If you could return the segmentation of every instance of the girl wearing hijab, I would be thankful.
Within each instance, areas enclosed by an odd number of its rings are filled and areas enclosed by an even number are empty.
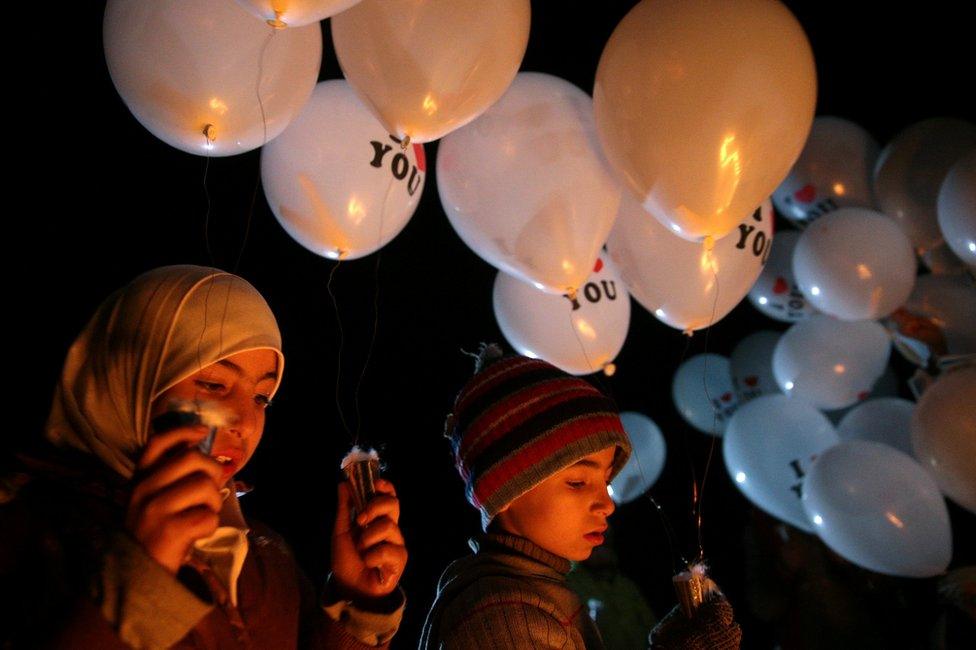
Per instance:
[[[243,518],[232,477],[250,459],[262,436],[266,407],[280,384],[284,363],[278,327],[267,303],[247,281],[219,270],[193,266],[170,266],[146,272],[105,300],[68,352],[45,432],[45,443],[19,459],[22,466],[0,482],[0,571],[5,592],[16,597],[0,646],[195,648],[386,647],[399,625],[404,599],[397,584],[408,557],[398,525],[399,505],[392,485],[381,480],[375,496],[352,523],[349,485],[341,483],[332,544],[332,573],[320,601],[281,538],[269,529]],[[159,417],[187,403],[205,404],[222,415],[207,456],[198,445],[211,431],[197,421],[185,421],[163,431]]]

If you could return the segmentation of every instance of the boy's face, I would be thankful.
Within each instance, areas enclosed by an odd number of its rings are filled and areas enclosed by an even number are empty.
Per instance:
[[[616,447],[609,447],[588,456],[550,477],[508,505],[497,517],[500,524],[507,532],[525,537],[546,550],[569,560],[580,561],[587,559],[595,547],[603,543],[608,518],[615,508],[607,489]]]

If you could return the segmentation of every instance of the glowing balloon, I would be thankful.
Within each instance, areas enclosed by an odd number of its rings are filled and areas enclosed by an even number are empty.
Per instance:
[[[963,157],[951,168],[941,187],[937,201],[938,224],[947,244],[957,256],[972,268],[976,268],[976,148],[974,151]]]
[[[729,423],[723,442],[723,454],[727,470],[738,488],[750,501],[770,514],[810,533],[812,527],[803,511],[801,496],[805,489],[804,477],[816,457],[838,442],[837,434],[827,418],[807,403],[780,395],[763,395],[741,406]]]
[[[332,34],[338,59],[345,77],[390,133],[415,142],[427,142],[436,140],[472,121],[498,100],[510,85],[520,66],[528,41],[531,4],[526,0],[363,0],[331,19]]]
[[[620,190],[604,164],[595,135],[590,97],[569,82],[541,73],[520,73],[502,99],[475,122],[451,134],[439,144],[437,159],[437,183],[444,212],[461,239],[481,257],[499,269],[558,295],[582,287],[590,273],[617,215]]]
[[[751,304],[764,314],[776,320],[784,322],[796,322],[807,318],[816,311],[801,291],[794,278],[792,263],[793,253],[800,236],[799,232],[788,230],[777,232],[767,261],[759,277],[749,290],[748,297]]]
[[[782,215],[803,226],[840,207],[873,207],[872,172],[880,151],[880,145],[866,130],[851,121],[831,116],[822,116],[814,119],[809,136],[801,154],[786,178],[772,195],[773,204]]]
[[[842,321],[823,314],[815,314],[808,319],[792,326],[779,340],[773,356],[773,372],[780,387],[786,395],[809,402],[817,408],[825,410],[842,408],[868,397],[875,383],[885,370],[890,352],[890,341],[883,327],[874,321]]]
[[[976,367],[970,365],[946,371],[920,397],[911,424],[913,449],[917,458],[934,478],[942,492],[976,515],[976,407]]]
[[[739,303],[760,274],[772,244],[772,204],[767,200],[740,224],[736,233],[715,242],[711,251],[701,244],[690,242],[676,236],[646,213],[626,192],[622,198],[620,211],[607,243],[607,247],[632,295],[659,320],[672,327],[682,330],[696,330],[704,328],[721,320]]]
[[[106,60],[113,84],[132,113],[151,133],[168,144],[189,153],[210,156],[228,156],[252,150],[275,138],[298,115],[315,86],[322,55],[321,31],[318,24],[279,32],[255,19],[236,3],[225,0],[200,0],[193,2],[178,0],[109,0],[104,14],[103,35]]]
[[[942,242],[937,217],[937,199],[942,184],[953,165],[963,156],[976,146],[976,125],[966,121],[949,118],[934,118],[917,123],[903,130],[884,149],[880,155],[874,173],[874,189],[880,211],[897,221],[917,250],[922,253]]]
[[[762,330],[749,335],[736,344],[730,356],[730,366],[733,383],[741,404],[765,394],[780,394],[780,389],[773,374],[772,365],[773,352],[782,333],[769,330]]]
[[[254,15],[276,28],[298,27],[318,22],[345,10],[360,0],[237,0],[237,2]]]
[[[947,509],[934,481],[913,458],[887,445],[863,440],[848,440],[823,452],[810,469],[804,483],[803,507],[816,532],[829,547],[849,561],[872,571],[889,575],[909,577],[929,577],[944,573],[952,557],[952,537]]]
[[[626,464],[613,480],[611,484],[612,498],[619,504],[631,502],[649,490],[660,476],[666,462],[666,442],[658,426],[648,416],[635,412],[621,412],[620,417],[633,449],[632,453]]]
[[[688,423],[703,433],[718,436],[723,436],[729,419],[740,405],[732,383],[729,359],[723,356],[707,353],[693,356],[680,365],[675,374],[672,389],[672,396],[676,409]]]
[[[816,309],[844,320],[876,319],[887,315],[906,302],[914,286],[917,264],[911,244],[895,222],[879,212],[863,208],[842,208],[812,223],[801,235],[793,255],[793,268],[797,284]]]
[[[494,312],[500,328],[508,341],[520,354],[543,359],[572,374],[581,375],[599,371],[612,362],[619,352],[627,335],[630,319],[630,301],[626,290],[611,262],[602,256],[597,261],[592,273],[574,298],[545,293],[525,282],[501,272],[496,275],[493,296]]]
[[[402,149],[399,142],[391,138],[362,104],[344,80],[320,82],[300,116],[278,137],[263,148],[261,158],[262,182],[267,200],[279,222],[289,235],[312,252],[330,258],[355,259],[373,252],[386,244],[402,230],[415,211],[424,187],[426,167],[423,145],[415,144]]]
[[[815,67],[810,46],[798,22],[785,6],[775,0],[646,0],[637,4],[616,27],[601,55],[594,88],[594,109],[600,138],[608,158],[618,176],[647,211],[680,236],[693,241],[709,236],[718,239],[732,232],[780,184],[803,149],[813,119],[816,95]]]

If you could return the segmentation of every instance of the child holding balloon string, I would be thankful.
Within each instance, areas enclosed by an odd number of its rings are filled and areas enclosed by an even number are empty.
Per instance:
[[[68,352],[42,443],[20,457],[21,467],[3,481],[0,554],[5,586],[19,597],[3,630],[12,644],[99,647],[325,647],[362,648],[387,646],[399,624],[405,598],[396,586],[406,561],[395,489],[386,481],[377,481],[376,495],[353,520],[350,486],[341,482],[332,543],[332,574],[320,601],[281,537],[265,526],[244,517],[235,494],[234,474],[249,461],[262,437],[266,407],[280,385],[284,361],[277,324],[264,298],[242,278],[213,269],[191,266],[162,267],[139,276],[104,302]],[[189,402],[230,416],[210,430],[194,418],[162,423]],[[200,444],[207,437],[213,445],[204,454]]]
[[[627,461],[632,449],[613,402],[585,381],[561,371],[544,361],[517,356],[503,357],[498,346],[485,346],[478,358],[475,376],[461,389],[445,428],[469,500],[480,512],[484,534],[470,541],[474,554],[451,563],[442,576],[435,601],[427,617],[420,645],[422,650],[463,647],[603,649],[601,637],[584,606],[565,582],[573,562],[585,560],[602,541],[614,506],[606,487]],[[741,633],[727,602],[720,597],[703,603],[692,619],[676,608],[652,632],[650,642],[654,648],[739,648]]]

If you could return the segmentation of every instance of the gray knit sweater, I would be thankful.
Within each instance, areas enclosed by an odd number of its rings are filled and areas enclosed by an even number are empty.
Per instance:
[[[488,534],[470,542],[476,554],[454,561],[442,575],[435,601],[426,621],[420,643],[420,650],[491,649],[524,649],[602,650],[603,646],[597,629],[578,598],[567,585],[565,578],[571,567],[570,561],[546,551],[525,538],[502,534]]]

